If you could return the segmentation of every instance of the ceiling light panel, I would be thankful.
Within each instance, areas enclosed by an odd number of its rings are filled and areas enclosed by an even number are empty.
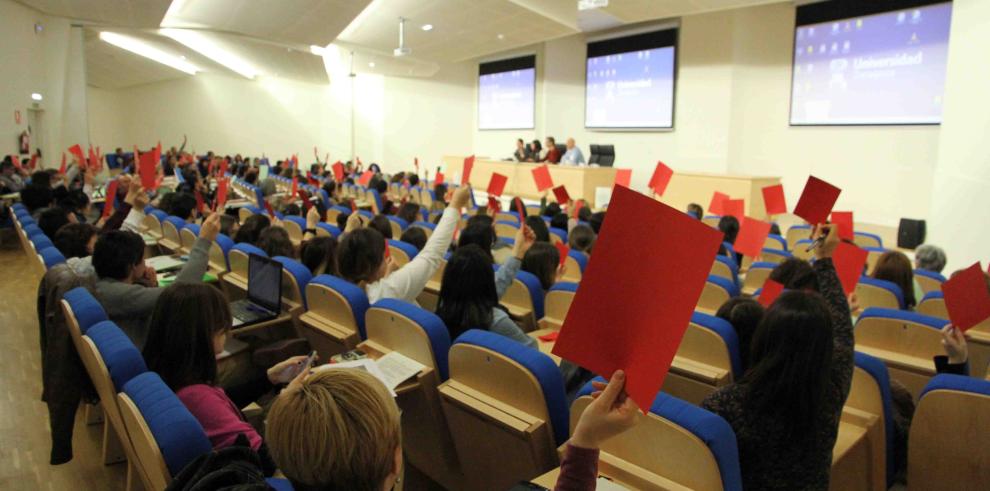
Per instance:
[[[167,36],[223,66],[249,79],[253,79],[260,74],[260,70],[242,58],[228,51],[207,36],[199,32],[185,29],[173,29],[168,28],[159,30],[161,34]]]
[[[180,58],[164,52],[138,39],[112,32],[105,31],[98,34],[101,40],[115,46],[147,58],[180,71],[193,75],[200,71],[196,66]]]

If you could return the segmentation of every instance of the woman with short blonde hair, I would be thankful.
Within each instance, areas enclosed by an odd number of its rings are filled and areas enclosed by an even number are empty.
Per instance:
[[[400,419],[398,407],[384,385],[367,372],[355,369],[325,369],[316,371],[303,380],[293,383],[277,398],[268,415],[266,437],[272,457],[297,491],[312,490],[329,490],[381,491],[391,489],[398,480],[402,464]]]

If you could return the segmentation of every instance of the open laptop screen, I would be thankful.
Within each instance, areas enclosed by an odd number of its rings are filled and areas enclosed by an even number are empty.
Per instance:
[[[249,257],[248,274],[248,288],[247,299],[275,313],[280,313],[282,284],[282,264],[276,261],[252,253]]]

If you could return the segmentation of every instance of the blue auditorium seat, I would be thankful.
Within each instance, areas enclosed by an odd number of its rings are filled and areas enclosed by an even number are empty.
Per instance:
[[[369,301],[367,295],[361,288],[356,285],[338,277],[326,274],[315,276],[309,283],[309,285],[318,286],[322,286],[334,291],[342,297],[349,307],[359,332],[361,339],[366,339],[365,320],[366,312],[369,307]]]
[[[448,379],[448,354],[451,344],[449,331],[440,318],[435,314],[410,303],[395,299],[383,299],[368,307],[372,309],[382,309],[407,318],[420,327],[429,340],[432,349],[434,360],[439,375],[440,383]]]
[[[108,316],[102,306],[88,290],[84,287],[77,287],[63,294],[63,299],[68,303],[79,326],[81,334],[85,335],[92,326],[100,322],[108,320]]]
[[[312,272],[304,265],[295,259],[283,256],[276,256],[272,259],[282,264],[284,270],[288,272],[294,279],[304,308],[307,306],[305,289],[309,282],[313,279]],[[286,293],[285,285],[283,285],[283,298],[290,297]]]
[[[121,391],[126,383],[138,375],[148,371],[143,357],[129,337],[115,324],[111,321],[103,321],[94,325],[86,332],[86,336],[92,340],[102,358],[116,390]]]
[[[54,247],[48,247],[39,251],[39,254],[42,258],[46,269],[49,269],[59,264],[65,263],[65,258],[60,251]]]

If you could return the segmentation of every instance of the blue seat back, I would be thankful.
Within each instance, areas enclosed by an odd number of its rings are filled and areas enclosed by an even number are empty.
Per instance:
[[[38,234],[30,238],[31,243],[34,245],[36,251],[39,252],[47,248],[54,248],[54,244],[52,242],[48,237],[43,234]]]
[[[773,249],[788,250],[787,242],[783,236],[776,234],[769,234],[767,238],[768,242],[776,243],[776,247],[773,247]]]
[[[305,290],[306,286],[313,278],[312,273],[306,266],[292,258],[281,256],[276,256],[272,259],[281,263],[285,271],[289,272],[296,281],[304,307],[306,307],[306,297]],[[283,285],[283,297],[285,297],[285,289],[287,285]]]
[[[63,299],[68,303],[79,326],[81,334],[85,335],[92,326],[102,321],[108,320],[108,317],[100,303],[96,299],[85,287],[77,287],[64,294]]]
[[[198,237],[201,229],[200,225],[192,223],[187,223],[180,229],[178,230],[187,230],[193,233],[194,236]]]
[[[889,291],[895,296],[901,309],[905,309],[905,304],[904,295],[901,288],[896,284],[889,281],[876,279],[866,276],[861,276],[860,283]]]
[[[369,301],[367,295],[360,287],[341,278],[327,274],[321,274],[312,279],[310,283],[314,283],[332,289],[342,296],[349,305],[358,328],[361,339],[366,339],[365,318],[367,309],[369,308]]]
[[[176,475],[188,464],[201,455],[211,452],[213,447],[202,426],[158,375],[153,372],[146,372],[135,377],[125,384],[123,392],[132,400],[145,421],[160,450],[171,475]]]
[[[93,342],[101,356],[117,392],[121,391],[126,383],[136,376],[148,371],[143,357],[129,337],[115,324],[111,321],[103,321],[92,326],[86,334]]]
[[[733,281],[723,277],[715,275],[709,275],[707,281],[708,283],[712,283],[719,286],[727,291],[730,297],[734,297],[738,296],[740,292],[738,287]]]
[[[47,247],[39,251],[39,255],[43,258],[42,259],[47,270],[56,265],[64,263],[66,260],[62,253],[55,247]]]
[[[416,247],[411,244],[399,240],[391,239],[386,239],[389,246],[395,247],[403,251],[408,257],[411,261],[414,257],[415,258],[419,251]]]
[[[573,250],[569,250],[568,256],[573,259],[578,264],[579,268],[582,273],[584,272],[589,260],[588,255],[580,251],[578,251],[571,249]]]
[[[731,272],[732,276],[732,282],[737,285],[739,284],[738,273],[738,266],[734,260],[726,256],[722,255],[716,255],[716,261],[721,263],[727,266]]]
[[[442,320],[435,314],[410,303],[395,299],[382,299],[369,307],[371,308],[387,310],[407,318],[420,327],[426,335],[429,340],[433,354],[434,362],[441,382],[448,379],[448,354],[451,344],[449,332]]]
[[[546,355],[537,350],[524,345],[501,335],[482,330],[474,329],[465,332],[454,341],[453,345],[464,344],[478,346],[500,354],[512,360],[521,365],[534,376],[542,389],[555,441],[558,446],[567,441],[569,434],[569,415],[562,376],[556,364]]]
[[[22,223],[22,228],[24,232],[25,236],[27,236],[30,240],[36,236],[44,236],[43,231],[34,223],[23,225]]]
[[[927,270],[921,269],[916,269],[912,272],[918,276],[923,276],[942,283],[946,281],[945,277],[939,273]]]
[[[435,230],[436,226],[435,224],[430,223],[426,221],[416,221],[411,224],[411,226],[416,226],[424,228],[431,230]]]
[[[867,232],[855,231],[853,236],[856,238],[865,238],[872,241],[875,241],[877,245],[872,247],[883,248],[883,243],[881,238],[879,235]]]
[[[307,228],[307,224],[306,219],[300,216],[293,215],[289,215],[284,217],[284,221],[291,222],[299,226],[300,230],[303,231]]]
[[[386,218],[391,222],[398,224],[401,230],[403,231],[409,227],[409,222],[401,218],[394,216],[390,215],[386,215]]]
[[[182,230],[186,226],[186,222],[184,219],[174,216],[167,216],[164,221],[172,224],[175,228],[177,232]]]
[[[869,307],[864,310],[857,320],[857,324],[865,319],[876,318],[889,318],[921,325],[937,330],[941,330],[948,322],[944,319],[904,310],[874,307]]]
[[[266,253],[261,249],[249,243],[236,243],[228,252],[232,251],[236,251],[241,252],[247,255],[254,254],[264,257],[268,257],[267,253]]]
[[[886,475],[888,486],[891,485],[894,477],[896,464],[894,458],[895,434],[889,375],[886,365],[881,360],[861,352],[854,352],[855,366],[863,370],[873,378],[879,388],[882,402],[884,422],[886,458]]]
[[[526,271],[519,270],[516,275],[516,279],[522,282],[529,292],[533,305],[534,315],[536,319],[541,319],[544,315],[544,293],[539,279],[533,274]]]
[[[568,241],[568,235],[566,230],[554,227],[549,227],[548,229],[550,234],[559,237],[562,242],[566,244]]]
[[[721,337],[727,348],[733,373],[733,379],[738,380],[743,374],[743,370],[738,334],[733,326],[727,321],[716,316],[707,314],[700,312],[693,312],[691,319],[691,323],[704,327],[713,331]]]
[[[337,238],[342,234],[339,228],[333,225],[323,222],[317,222],[317,228],[322,229],[329,233],[331,237]]]

